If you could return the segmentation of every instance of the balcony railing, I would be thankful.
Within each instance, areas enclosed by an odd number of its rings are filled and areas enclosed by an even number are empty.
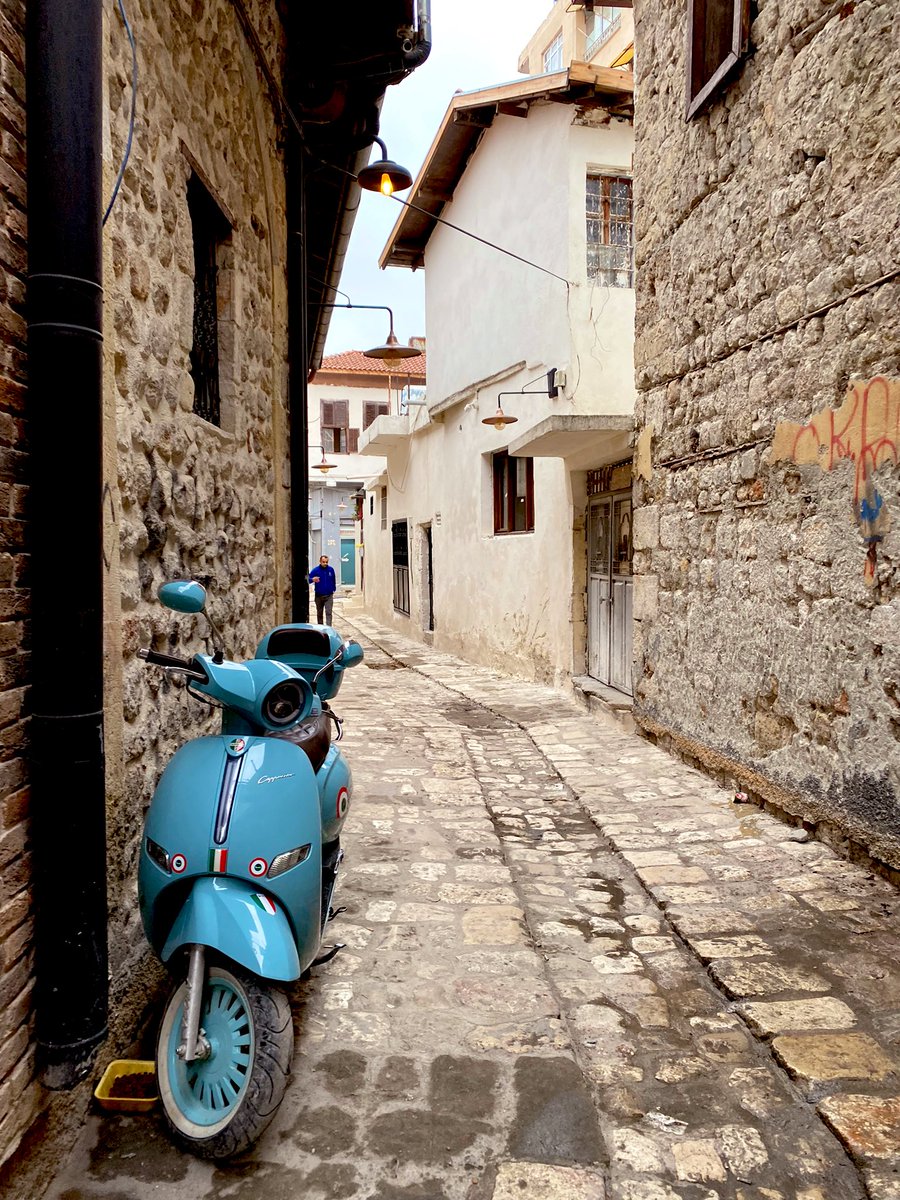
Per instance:
[[[595,10],[595,28],[586,40],[584,55],[585,62],[589,61],[594,53],[621,25],[621,12],[617,13],[615,17],[607,21],[599,14],[599,10]]]

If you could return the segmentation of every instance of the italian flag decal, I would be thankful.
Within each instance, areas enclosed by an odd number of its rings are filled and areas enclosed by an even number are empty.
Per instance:
[[[268,896],[260,894],[253,894],[252,898],[258,907],[270,915],[276,914],[276,907],[273,902]]]
[[[226,871],[228,851],[225,849],[210,849],[209,856],[208,871],[213,872],[222,873]]]

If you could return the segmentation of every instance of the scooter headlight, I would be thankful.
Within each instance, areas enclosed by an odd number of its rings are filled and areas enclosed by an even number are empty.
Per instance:
[[[284,873],[308,858],[311,848],[311,844],[305,844],[275,857],[269,867],[267,874],[269,878],[274,878]]]
[[[263,701],[261,710],[264,720],[270,724],[280,727],[289,726],[298,720],[304,708],[304,693],[298,680],[284,680],[270,690]]]

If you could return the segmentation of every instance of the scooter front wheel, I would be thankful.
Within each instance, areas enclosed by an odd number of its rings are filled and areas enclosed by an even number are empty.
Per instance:
[[[185,980],[176,986],[166,1006],[157,1043],[157,1074],[164,1116],[176,1140],[194,1153],[207,1158],[228,1158],[248,1148],[272,1120],[284,1093],[293,1052],[293,1029],[289,1004],[283,992],[243,973],[216,966],[208,970],[203,992],[201,1024],[209,1049],[208,1057],[187,1063],[176,1053],[182,1039],[182,1019],[187,989]]]

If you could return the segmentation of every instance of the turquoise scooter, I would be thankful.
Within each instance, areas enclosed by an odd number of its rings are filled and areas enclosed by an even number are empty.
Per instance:
[[[252,1144],[273,1117],[286,1087],[294,1041],[291,1011],[283,987],[338,951],[318,957],[341,859],[340,836],[351,798],[351,773],[336,744],[342,725],[328,705],[341,686],[343,671],[362,660],[362,648],[325,626],[295,624],[276,627],[263,638],[252,661],[228,662],[222,649],[184,659],[150,650],[138,651],[146,662],[186,678],[191,696],[222,709],[221,734],[194,738],[179,748],[163,772],[147,814],[139,861],[139,905],[147,939],[177,980],[162,1017],[155,1057],[163,1112],[175,1139],[194,1153],[219,1160],[240,1153]],[[206,613],[206,591],[195,581],[178,581],[159,588],[160,602],[179,613]],[[217,643],[221,637],[207,614]]]

